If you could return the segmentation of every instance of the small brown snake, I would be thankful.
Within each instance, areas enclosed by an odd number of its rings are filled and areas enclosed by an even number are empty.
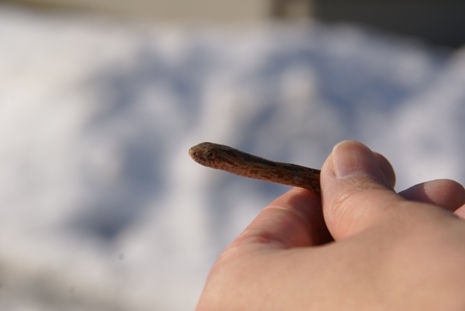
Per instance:
[[[204,142],[190,148],[189,155],[198,163],[205,166],[226,171],[235,174],[246,177],[292,186],[304,188],[320,194],[320,170],[305,167],[297,165],[272,161],[243,152],[228,146],[216,144],[208,142]]]

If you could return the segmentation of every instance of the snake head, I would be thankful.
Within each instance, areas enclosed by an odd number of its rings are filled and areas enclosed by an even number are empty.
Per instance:
[[[193,160],[202,165],[209,166],[209,163],[213,162],[215,159],[215,152],[213,151],[214,143],[205,142],[194,146],[189,149],[189,154]]]

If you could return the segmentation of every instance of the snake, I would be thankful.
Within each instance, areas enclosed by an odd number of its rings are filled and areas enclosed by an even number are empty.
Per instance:
[[[320,195],[320,170],[293,164],[273,161],[250,154],[228,146],[209,142],[204,142],[194,146],[189,149],[189,154],[193,160],[202,165],[208,167],[221,170],[241,176],[285,185],[303,188]]]

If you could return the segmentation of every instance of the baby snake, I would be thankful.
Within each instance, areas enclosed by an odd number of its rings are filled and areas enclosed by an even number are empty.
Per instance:
[[[204,142],[190,148],[189,153],[193,160],[202,165],[213,168],[222,170],[245,177],[263,180],[286,185],[304,188],[319,194],[320,192],[320,170],[305,167],[297,165],[272,161],[243,152],[225,145],[216,144],[208,142]]]

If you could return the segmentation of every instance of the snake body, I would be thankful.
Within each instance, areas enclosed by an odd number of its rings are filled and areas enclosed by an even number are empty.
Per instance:
[[[293,164],[272,161],[253,155],[246,153],[228,146],[208,142],[204,142],[194,146],[189,151],[189,155],[198,163],[205,166],[226,171],[238,175],[250,178],[262,180],[292,186],[304,188],[320,194],[320,170],[305,167]]]

